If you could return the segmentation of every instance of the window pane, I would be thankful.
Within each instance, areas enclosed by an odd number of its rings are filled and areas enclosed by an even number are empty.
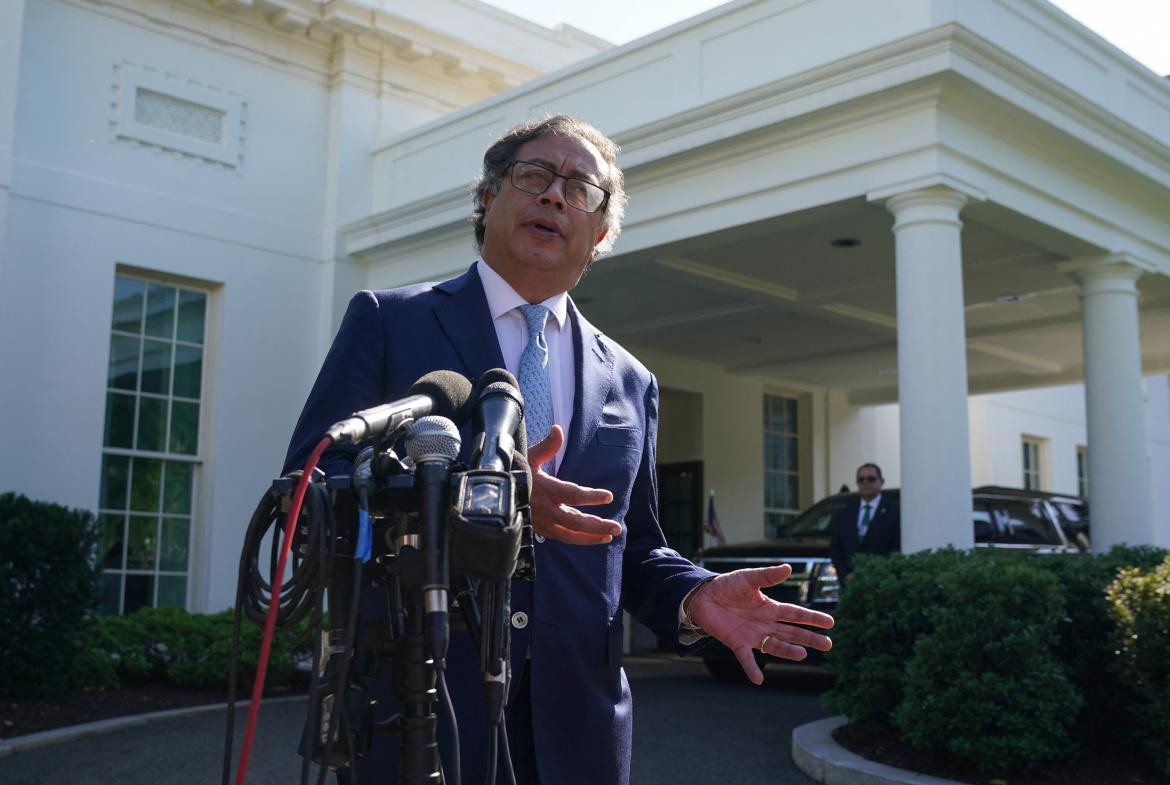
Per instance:
[[[191,495],[193,468],[191,464],[174,461],[170,461],[165,463],[164,482],[164,512],[186,515],[191,513]]]
[[[157,520],[154,516],[144,516],[132,515],[129,522],[127,543],[126,562],[127,569],[140,570],[152,570],[156,568]]]
[[[131,500],[131,510],[158,512],[160,499],[161,461],[154,459],[145,459],[139,458],[134,460]]]
[[[167,399],[142,396],[139,401],[139,416],[137,442],[138,450],[163,451],[165,447],[166,417]]]
[[[103,534],[102,553],[101,563],[105,568],[120,569],[124,568],[123,559],[123,544],[125,529],[124,515],[102,514],[101,516]]]
[[[186,588],[187,578],[183,576],[159,576],[158,607],[172,607],[186,608]]]
[[[133,434],[135,410],[135,396],[125,394],[107,393],[107,402],[103,446],[129,448],[133,447]]]
[[[141,386],[142,391],[146,392],[166,395],[170,393],[169,386],[171,359],[171,343],[166,341],[148,340],[144,342],[143,364]]]
[[[164,517],[162,521],[162,531],[160,540],[159,569],[167,571],[186,571],[188,562],[188,548],[190,527],[188,519]]]
[[[197,440],[199,409],[198,404],[173,401],[171,412],[171,429],[169,445],[170,452],[182,454],[196,455],[198,445]]]
[[[145,286],[144,282],[117,276],[115,284],[112,325],[114,330],[136,333],[140,333],[142,328],[143,298]]]
[[[799,508],[799,477],[794,474],[784,474],[785,482],[785,495],[783,508],[795,510]]]
[[[102,579],[103,597],[101,609],[101,613],[107,615],[115,615],[119,613],[120,606],[122,579],[122,575],[115,573],[107,573],[103,574]]]
[[[782,401],[782,429],[785,434],[794,434],[797,432],[796,411],[796,400],[785,398],[780,400]]]
[[[100,507],[106,509],[125,509],[127,505],[127,489],[129,478],[129,458],[124,456],[104,455],[103,460],[102,479],[100,495]]]
[[[202,348],[182,345],[176,345],[175,350],[175,359],[173,395],[181,397],[198,399],[200,395],[202,364]]]
[[[146,335],[168,338],[172,336],[174,322],[175,294],[174,287],[155,284],[151,284],[148,289],[145,331]]]
[[[799,472],[799,460],[798,439],[795,437],[789,437],[785,442],[785,467],[788,471]]]
[[[202,344],[204,340],[204,324],[206,297],[204,293],[182,290],[180,294],[177,339],[183,341]]]
[[[152,605],[155,576],[151,575],[127,575],[125,579],[125,598],[123,612],[129,614],[143,607],[148,607]]]
[[[118,389],[133,390],[137,389],[137,381],[139,362],[140,338],[112,335],[111,340],[110,356],[108,374],[108,383],[110,387]]]

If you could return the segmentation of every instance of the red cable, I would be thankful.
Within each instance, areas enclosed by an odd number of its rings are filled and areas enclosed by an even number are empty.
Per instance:
[[[256,726],[278,611],[281,585],[293,541],[293,534],[306,491],[313,472],[322,454],[333,442],[333,438],[327,436],[320,441],[310,455],[296,489],[292,505],[289,510],[284,533],[284,540],[276,572],[272,577],[272,588],[270,604],[266,618],[256,676],[253,687],[249,711],[236,781],[236,785],[244,785],[252,745]]]

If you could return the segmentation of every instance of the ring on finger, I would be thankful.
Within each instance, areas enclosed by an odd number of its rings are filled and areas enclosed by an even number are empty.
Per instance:
[[[762,653],[766,650],[766,646],[767,642],[771,639],[772,635],[765,635],[762,640],[760,644],[759,649]]]

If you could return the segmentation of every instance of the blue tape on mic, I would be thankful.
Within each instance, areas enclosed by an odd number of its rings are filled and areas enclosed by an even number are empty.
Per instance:
[[[368,510],[364,509],[359,509],[359,526],[357,542],[354,556],[364,564],[370,560],[372,548],[372,532]]]

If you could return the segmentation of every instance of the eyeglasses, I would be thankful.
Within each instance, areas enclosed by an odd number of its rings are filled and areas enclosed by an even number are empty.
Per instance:
[[[873,475],[869,475],[865,476],[857,476],[857,484],[868,483],[876,483],[881,481],[881,478]]]
[[[565,180],[564,193],[566,202],[574,208],[589,213],[597,212],[606,202],[610,193],[594,183],[578,178],[560,174],[540,164],[516,160],[509,165],[511,169],[511,182],[514,187],[529,194],[538,195],[545,193],[551,186],[557,177]]]

